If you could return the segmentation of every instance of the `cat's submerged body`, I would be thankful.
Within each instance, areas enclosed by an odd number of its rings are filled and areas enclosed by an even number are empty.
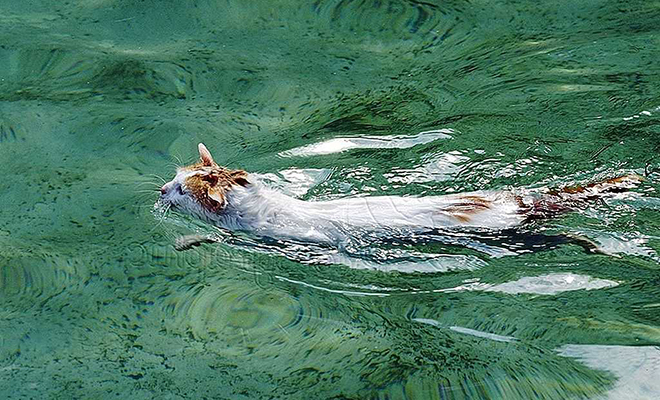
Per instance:
[[[639,177],[632,175],[616,178],[586,186],[555,191],[531,191],[523,189],[502,191],[485,191],[439,196],[414,197],[384,196],[354,198],[317,202],[303,201],[266,187],[244,171],[226,169],[217,165],[204,145],[199,144],[200,162],[178,170],[175,178],[162,187],[159,202],[189,213],[222,228],[245,231],[264,237],[329,244],[340,244],[356,233],[365,234],[408,235],[441,229],[465,228],[503,230],[518,227],[527,220],[547,217],[565,211],[608,192],[623,190],[638,183]]]

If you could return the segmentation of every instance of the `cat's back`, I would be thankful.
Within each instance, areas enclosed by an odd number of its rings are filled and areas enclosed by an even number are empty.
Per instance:
[[[322,202],[309,202],[310,211],[323,214],[327,218],[331,218],[349,225],[403,227],[436,228],[458,226],[472,226],[498,228],[504,228],[520,224],[525,218],[519,213],[520,209],[516,195],[507,191],[480,191],[469,193],[419,197],[409,196],[372,196],[334,200]]]

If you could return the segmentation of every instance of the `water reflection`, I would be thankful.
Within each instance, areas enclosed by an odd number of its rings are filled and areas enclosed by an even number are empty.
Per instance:
[[[466,156],[460,151],[451,151],[427,158],[430,159],[423,164],[414,168],[398,167],[391,170],[393,171],[383,174],[394,187],[415,183],[419,183],[443,181],[455,178],[462,167],[470,158]]]
[[[326,141],[284,151],[278,154],[282,157],[305,157],[323,155],[342,152],[354,149],[390,149],[394,148],[403,149],[409,148],[421,144],[426,144],[441,139],[448,139],[452,137],[453,131],[449,129],[441,129],[439,130],[426,131],[410,136],[366,136],[351,138],[334,138]]]
[[[604,369],[616,375],[617,379],[613,388],[607,392],[604,398],[613,400],[626,398],[635,399],[654,399],[660,391],[660,383],[657,378],[660,374],[660,348],[653,346],[643,346],[639,347],[599,345],[566,345],[557,350],[563,356],[576,358],[593,368]]]
[[[260,174],[254,174],[260,180],[269,186],[276,188],[286,194],[293,197],[302,197],[312,188],[327,180],[332,175],[332,170],[328,169],[307,169],[289,168],[276,173]]]
[[[533,277],[524,277],[515,281],[486,286],[483,290],[511,294],[517,294],[524,293],[546,295],[552,295],[568,291],[581,290],[591,290],[609,288],[618,286],[618,282],[581,275],[569,273],[556,273]]]
[[[455,332],[462,333],[473,336],[492,340],[502,342],[513,342],[517,340],[516,338],[509,336],[498,335],[490,333],[462,327],[454,326],[445,327]],[[430,325],[438,327],[442,327],[441,323],[435,320],[430,319],[418,318],[414,318],[413,321]]]

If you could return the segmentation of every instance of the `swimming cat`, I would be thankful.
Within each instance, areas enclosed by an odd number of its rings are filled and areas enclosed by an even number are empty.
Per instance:
[[[219,166],[213,159],[208,149],[201,142],[198,146],[200,162],[178,169],[174,179],[162,186],[157,204],[171,207],[193,215],[216,226],[235,231],[245,231],[263,237],[335,245],[341,245],[355,233],[382,236],[395,235],[404,236],[436,230],[468,229],[483,230],[510,230],[518,228],[530,220],[547,218],[584,205],[609,193],[627,190],[635,186],[642,178],[636,175],[626,175],[582,186],[536,191],[525,189],[478,191],[468,193],[421,197],[377,196],[313,202],[294,198],[267,187],[243,170],[233,170]]]

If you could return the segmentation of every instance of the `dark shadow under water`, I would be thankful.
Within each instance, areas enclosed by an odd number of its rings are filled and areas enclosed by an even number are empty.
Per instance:
[[[371,232],[357,230],[351,233],[348,240],[332,245],[252,235],[244,232],[233,232],[215,227],[204,227],[202,234],[188,235],[176,238],[175,249],[183,251],[205,243],[221,243],[249,251],[281,256],[293,261],[306,264],[323,265],[341,264],[358,269],[371,269],[385,271],[414,272],[443,272],[462,269],[475,269],[487,264],[488,259],[552,250],[565,245],[577,245],[587,253],[599,253],[598,244],[583,236],[563,233],[544,233],[541,227],[536,225],[529,227],[511,228],[498,230],[486,229],[435,229],[424,232],[414,232],[398,230],[389,230],[375,234]],[[535,226],[540,231],[532,231]]]

